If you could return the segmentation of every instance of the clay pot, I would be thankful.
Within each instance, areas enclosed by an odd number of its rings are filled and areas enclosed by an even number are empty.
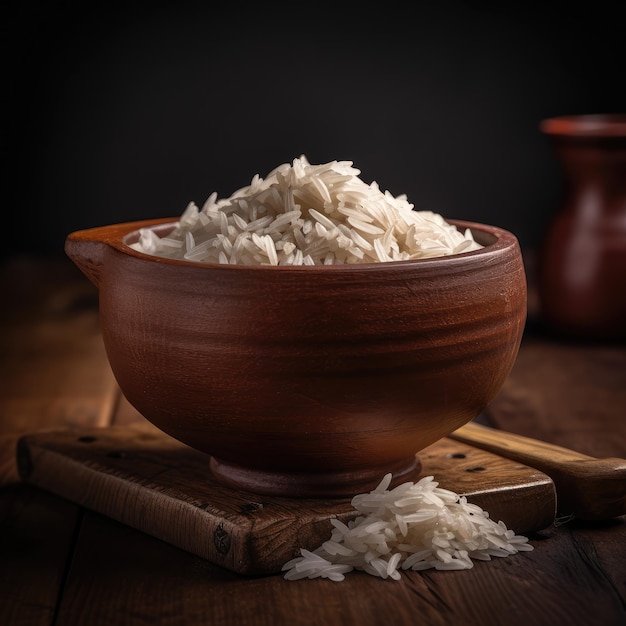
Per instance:
[[[516,360],[526,316],[526,279],[518,242],[512,234],[493,226],[456,222],[462,228],[470,227],[484,250],[435,259],[356,265],[284,267],[209,265],[154,257],[135,251],[126,245],[138,239],[138,229],[152,227],[161,235],[172,229],[174,220],[156,220],[107,226],[72,233],[66,240],[66,253],[99,288],[102,335],[112,370],[125,396],[149,421],[175,438],[210,455],[210,470],[224,482],[253,492],[293,496],[346,496],[374,488],[388,471],[394,474],[393,484],[416,477],[420,469],[416,453],[477,416],[497,393]]]
[[[538,285],[542,317],[548,326],[559,333],[586,339],[609,339],[626,338],[626,115],[583,115],[547,119],[542,122],[541,129],[550,139],[564,173],[564,192],[561,203],[549,225],[539,258]]]

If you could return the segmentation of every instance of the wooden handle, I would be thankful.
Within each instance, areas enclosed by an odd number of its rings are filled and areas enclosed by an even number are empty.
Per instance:
[[[560,515],[573,515],[581,519],[592,520],[608,519],[626,514],[626,460],[618,458],[597,459],[553,444],[483,426],[472,422],[454,431],[449,437],[538,469],[551,477],[555,484],[557,492],[557,506]]]

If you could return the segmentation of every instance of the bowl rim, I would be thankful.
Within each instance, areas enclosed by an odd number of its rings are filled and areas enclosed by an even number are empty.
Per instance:
[[[350,272],[380,270],[384,268],[394,268],[456,264],[471,259],[494,255],[519,246],[518,238],[510,231],[498,226],[471,221],[445,218],[445,221],[464,231],[467,227],[474,232],[482,233],[493,240],[481,249],[442,256],[406,260],[347,264],[315,265],[279,265],[223,264],[168,258],[141,252],[129,246],[131,238],[138,235],[140,229],[149,228],[158,231],[166,231],[174,227],[181,217],[164,217],[111,224],[72,232],[67,237],[68,242],[88,241],[94,243],[102,243],[125,255],[146,261],[172,266],[229,271],[294,272]]]

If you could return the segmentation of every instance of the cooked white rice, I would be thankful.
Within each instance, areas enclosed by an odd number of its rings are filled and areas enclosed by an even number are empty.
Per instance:
[[[282,569],[287,580],[319,577],[337,581],[344,580],[345,574],[353,570],[359,570],[375,576],[397,580],[401,578],[400,569],[418,571],[433,568],[440,570],[457,570],[473,568],[473,560],[489,560],[493,557],[505,557],[521,551],[534,550],[526,537],[517,535],[503,523],[491,520],[487,512],[453,492],[439,487],[433,476],[424,477],[417,482],[406,482],[389,491],[392,474],[387,474],[372,492],[355,496],[351,502],[358,516],[347,524],[332,518],[333,529],[330,538],[314,551],[300,549],[300,555],[286,563]]]
[[[483,247],[475,241],[469,228],[462,232],[432,211],[416,211],[403,195],[394,197],[386,190],[383,194],[375,181],[369,185],[359,178],[360,170],[354,168],[351,161],[336,161],[312,166],[304,156],[273,169],[264,179],[255,174],[249,186],[237,190],[229,198],[218,200],[216,193],[211,194],[200,210],[193,201],[188,205],[171,233],[161,239],[152,229],[141,229],[138,242],[130,246],[136,250],[156,256],[207,263],[255,265],[318,265],[384,262],[444,256],[476,250]]]

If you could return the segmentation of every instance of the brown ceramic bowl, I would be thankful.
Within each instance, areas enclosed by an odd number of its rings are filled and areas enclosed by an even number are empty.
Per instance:
[[[372,489],[388,471],[394,474],[393,484],[415,478],[419,471],[419,451],[476,417],[500,389],[517,356],[526,317],[526,279],[518,241],[512,234],[494,226],[454,221],[462,230],[469,226],[483,250],[434,259],[355,265],[285,267],[208,265],[149,256],[129,248],[141,228],[152,227],[161,235],[174,227],[174,218],[112,225],[71,233],[66,240],[66,253],[99,288],[101,329],[110,364],[123,393],[141,414],[161,430],[208,455],[207,464],[223,482],[258,493],[294,496],[345,496]]]

